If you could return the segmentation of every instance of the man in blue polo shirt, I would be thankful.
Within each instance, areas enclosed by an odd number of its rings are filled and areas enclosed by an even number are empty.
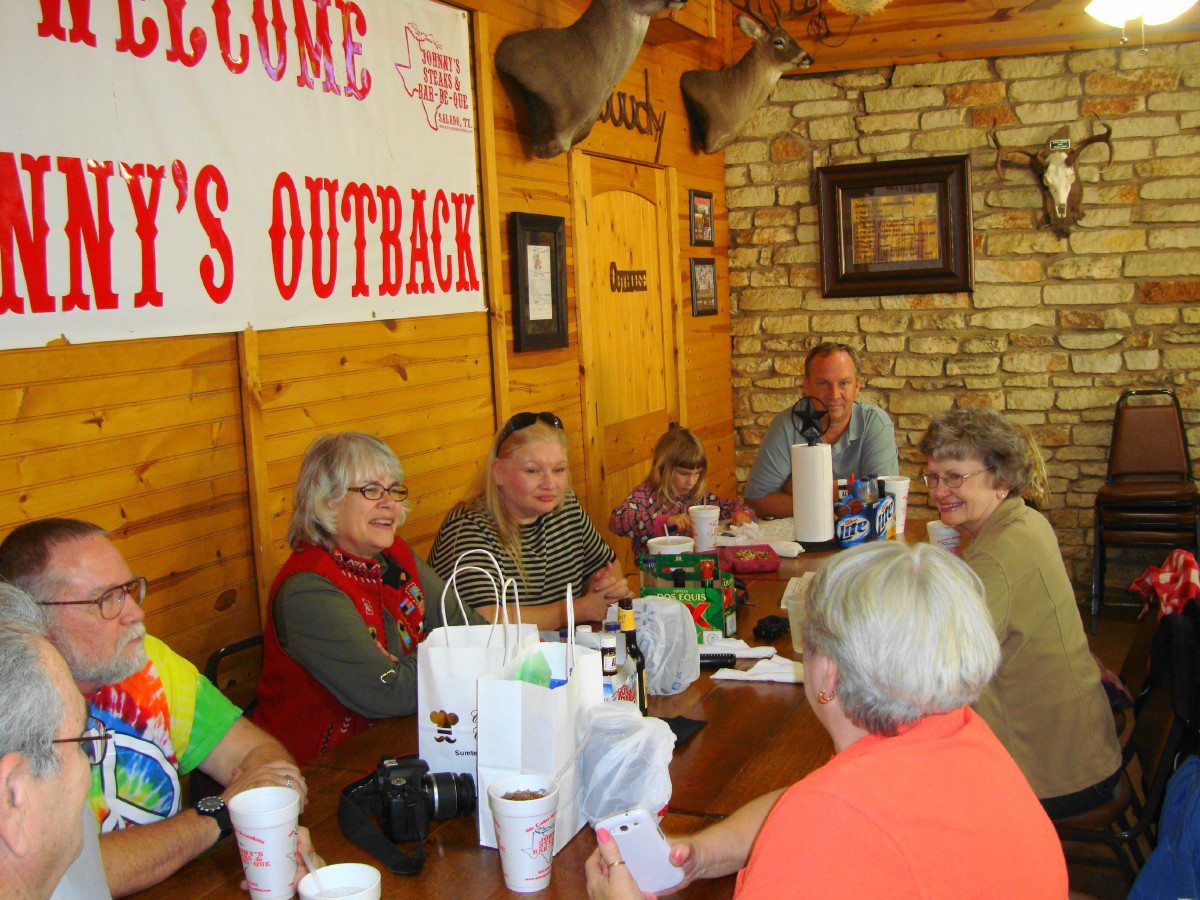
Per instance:
[[[826,341],[814,347],[805,358],[804,395],[819,398],[829,409],[829,425],[821,440],[831,445],[834,479],[846,478],[851,474],[898,475],[898,457],[893,424],[883,408],[855,400],[861,388],[858,354],[851,346]],[[790,408],[778,414],[769,427],[759,449],[746,486],[745,501],[761,517],[787,517],[793,514],[790,446],[805,442]]]

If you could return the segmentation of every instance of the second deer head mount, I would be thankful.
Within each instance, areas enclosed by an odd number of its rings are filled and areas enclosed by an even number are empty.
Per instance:
[[[791,0],[787,13],[782,13],[776,0],[769,0],[775,24],[768,23],[762,13],[762,0],[758,0],[758,13],[751,9],[751,0],[741,4],[731,0],[731,5],[743,12],[736,18],[739,29],[754,42],[744,56],[733,66],[722,70],[692,70],[682,74],[680,83],[693,127],[705,153],[717,153],[737,137],[751,116],[769,96],[780,77],[787,71],[812,65],[813,57],[806,52],[783,26],[783,22],[805,15],[818,7],[818,0],[807,0],[801,8],[796,9],[796,0]]]
[[[686,0],[594,0],[577,21],[564,28],[543,28],[511,34],[502,41],[496,51],[496,67],[514,78],[523,90],[526,101],[533,154],[544,159],[561,154],[588,136],[604,105],[631,66],[641,47],[652,15],[684,7]]]

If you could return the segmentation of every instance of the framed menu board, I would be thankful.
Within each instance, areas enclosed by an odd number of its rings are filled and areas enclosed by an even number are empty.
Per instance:
[[[839,297],[972,291],[973,287],[970,205],[969,157],[962,156],[826,167],[818,168],[818,196],[821,242],[822,291],[826,297]]]

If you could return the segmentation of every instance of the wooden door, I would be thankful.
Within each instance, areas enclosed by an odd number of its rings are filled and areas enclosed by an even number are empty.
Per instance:
[[[676,208],[673,171],[575,151],[571,158],[577,299],[583,388],[585,460],[588,480],[587,511],[630,572],[634,569],[630,539],[613,535],[607,527],[611,512],[649,472],[654,445],[671,422],[683,420],[680,389],[682,356],[677,345],[679,307],[677,265],[678,253],[672,211]]]

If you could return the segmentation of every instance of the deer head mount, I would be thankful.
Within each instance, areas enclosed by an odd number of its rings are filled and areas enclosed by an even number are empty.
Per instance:
[[[774,26],[763,18],[761,0],[756,14],[750,7],[751,0],[741,4],[731,0],[731,5],[744,13],[736,18],[740,30],[753,41],[752,46],[734,66],[720,70],[692,70],[682,74],[680,83],[694,130],[705,153],[716,153],[737,137],[751,116],[768,97],[782,74],[792,69],[808,67],[814,59],[803,50],[783,26],[783,22],[806,14],[817,8],[819,0],[807,0],[799,10],[792,0],[787,13],[782,13],[776,0],[769,0],[774,19]]]
[[[1036,151],[1001,147],[994,128],[989,135],[997,150],[996,171],[1000,178],[1004,179],[1003,162],[1028,168],[1040,177],[1045,194],[1044,201],[1046,225],[1063,237],[1068,236],[1071,228],[1082,216],[1082,187],[1078,177],[1076,162],[1082,151],[1093,144],[1102,143],[1108,147],[1109,162],[1104,171],[1112,164],[1111,127],[1100,121],[1104,134],[1090,136],[1071,149],[1060,149],[1055,146],[1059,138],[1052,138],[1047,146]]]
[[[577,21],[564,28],[544,28],[511,34],[500,43],[496,53],[496,68],[514,78],[522,87],[528,111],[531,142],[535,157],[548,158],[561,154],[586,137],[601,114],[602,107],[631,66],[642,45],[652,15],[684,7],[686,0],[594,0]]]

